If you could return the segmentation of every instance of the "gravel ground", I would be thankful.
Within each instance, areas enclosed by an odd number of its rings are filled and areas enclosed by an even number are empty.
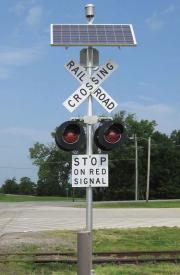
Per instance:
[[[51,234],[50,231],[59,230],[81,230],[85,228],[86,220],[86,208],[78,208],[70,207],[73,205],[68,203],[67,204],[54,202],[22,202],[20,203],[0,203],[0,251],[8,250],[11,252],[18,249],[19,246],[24,246],[24,251],[28,245],[32,247],[40,246],[40,249],[46,251],[50,249],[59,250],[59,247],[68,248],[76,247],[75,243],[76,241],[74,236],[69,239],[62,235]],[[180,227],[180,208],[155,208],[151,209],[135,208],[128,208],[112,209],[93,209],[93,229],[104,228],[131,228],[156,226],[160,227],[162,226],[173,227],[175,226]]]
[[[76,248],[76,234],[71,234],[71,233],[65,236],[65,232],[61,234],[56,234],[56,232],[48,231],[42,232],[32,232],[20,233],[7,233],[2,235],[0,239],[0,253],[9,253],[28,252],[38,251],[41,252],[63,251],[68,250],[75,250]]]

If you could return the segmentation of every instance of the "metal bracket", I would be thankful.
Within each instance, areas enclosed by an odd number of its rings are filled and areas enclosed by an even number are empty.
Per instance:
[[[98,122],[108,121],[112,121],[114,119],[111,117],[99,117],[98,120]]]
[[[83,123],[88,124],[90,125],[95,124],[99,122],[107,121],[111,121],[114,119],[111,117],[105,117],[91,116],[85,115],[87,116],[79,117],[71,117],[70,120],[74,121],[85,122]]]
[[[98,121],[98,116],[89,116],[87,115],[83,117],[74,117],[70,118],[70,120],[75,121],[79,121],[80,123],[80,121],[85,123],[86,124],[93,125],[91,124],[96,124]]]
[[[81,117],[71,117],[70,120],[75,121],[83,121],[83,118]]]
[[[98,116],[85,116],[83,117],[84,123],[85,123],[90,125],[95,124],[98,122]]]

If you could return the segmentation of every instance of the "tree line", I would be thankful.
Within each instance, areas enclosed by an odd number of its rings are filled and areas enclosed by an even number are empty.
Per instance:
[[[29,177],[22,177],[18,183],[15,177],[11,178],[13,179],[7,179],[2,186],[0,190],[3,193],[8,194],[12,194],[29,195],[36,195],[36,192],[37,186],[34,182],[33,183]]]
[[[151,149],[151,161],[150,184],[150,199],[168,199],[180,198],[180,130],[174,130],[169,136],[156,130],[157,125],[155,121],[143,120],[137,121],[135,114],[127,114],[123,111],[114,115],[114,120],[121,123],[125,126],[127,137],[126,142],[114,150],[108,152],[109,156],[109,187],[105,188],[94,188],[94,200],[125,200],[134,199],[135,181],[135,148],[133,138],[135,133],[138,140],[138,191],[139,199],[145,199],[146,187],[147,161],[148,148],[147,143],[148,138],[151,137],[152,144]],[[85,196],[85,188],[78,188],[72,189],[71,184],[71,157],[72,153],[63,151],[57,148],[55,143],[46,145],[38,142],[29,149],[30,157],[34,165],[38,166],[38,180],[36,185],[32,184],[34,190],[36,195],[55,195],[66,196],[67,192],[74,194],[79,197]],[[81,148],[76,154],[85,154],[85,147],[83,144]],[[98,154],[98,149],[94,146],[93,152]]]

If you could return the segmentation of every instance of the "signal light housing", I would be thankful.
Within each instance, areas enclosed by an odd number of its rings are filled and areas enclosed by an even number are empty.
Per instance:
[[[113,149],[117,147],[118,145],[123,143],[125,139],[124,128],[124,127],[122,124],[111,121],[105,121],[107,122],[103,122],[96,130],[94,136],[94,141],[97,147],[104,151],[108,151]]]
[[[81,144],[84,143],[85,143],[85,134],[83,126],[78,123],[74,121],[66,121],[57,128],[55,135],[55,139],[57,146],[61,149],[65,151],[69,151],[78,150]]]

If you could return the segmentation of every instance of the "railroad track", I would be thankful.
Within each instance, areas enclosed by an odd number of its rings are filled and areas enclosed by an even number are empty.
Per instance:
[[[180,263],[180,250],[175,250],[171,251],[144,251],[138,252],[140,251],[128,252],[109,252],[93,253],[93,263],[96,264],[114,263],[115,264],[138,264],[150,262],[152,263],[167,262]],[[65,253],[51,252],[53,253],[47,252],[49,253],[15,253],[17,254],[9,253],[5,254],[0,252],[0,263],[11,262],[11,261],[16,262],[26,262],[43,263],[60,262],[58,263],[77,264],[77,255],[74,253]]]

